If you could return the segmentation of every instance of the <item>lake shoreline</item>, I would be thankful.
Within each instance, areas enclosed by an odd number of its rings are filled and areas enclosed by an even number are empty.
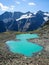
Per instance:
[[[42,45],[44,47],[44,50],[38,53],[34,54],[34,56],[31,57],[31,58],[28,58],[23,55],[20,55],[20,54],[14,54],[12,53],[8,50],[8,47],[6,46],[5,41],[7,41],[15,38],[15,34],[11,34],[11,35],[9,35],[10,37],[9,39],[4,41],[4,40],[3,41],[0,41],[0,45],[2,46],[0,47],[1,48],[0,51],[1,51],[1,53],[0,56],[2,57],[0,59],[1,62],[0,63],[1,65],[8,65],[9,64],[9,65],[12,65],[12,64],[15,65],[16,64],[16,65],[49,65],[49,50],[45,48],[49,48],[47,47],[47,44],[49,45],[49,40],[46,45],[46,42],[43,41],[43,39],[45,39],[45,36],[42,34],[42,36],[41,35],[39,39],[30,39],[29,41],[31,41],[31,42],[38,42],[39,45],[41,45],[41,43],[44,44]],[[48,41],[49,39],[48,36],[49,34],[47,35]],[[14,37],[12,35],[14,35]],[[37,40],[39,40],[37,41]],[[40,34],[39,34],[40,35]],[[11,36],[12,36],[12,37]],[[13,37],[13,38],[12,38]],[[46,39],[47,40],[47,39]],[[4,43],[3,42],[4,42]],[[3,44],[2,43],[3,43]],[[2,44],[2,45],[1,45]]]

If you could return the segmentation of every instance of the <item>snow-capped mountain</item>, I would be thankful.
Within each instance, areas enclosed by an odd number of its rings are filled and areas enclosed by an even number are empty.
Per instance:
[[[44,18],[45,21],[48,21],[49,19],[49,13],[44,13],[45,17]]]
[[[31,12],[21,13],[23,12],[12,12],[14,13],[10,12],[6,12],[1,15],[0,16],[0,21],[1,21],[5,24],[4,28],[5,26],[6,30],[19,31],[31,31],[36,29],[40,27],[46,22],[49,20],[49,13],[47,12],[46,12],[39,11],[35,14]],[[0,24],[0,26],[1,26],[1,25]]]
[[[49,16],[49,13],[44,13],[44,15]]]
[[[16,19],[16,21],[18,21],[22,19],[26,19],[34,17],[35,16],[31,14],[33,13],[28,13],[30,14],[25,14],[20,17],[21,18]]]

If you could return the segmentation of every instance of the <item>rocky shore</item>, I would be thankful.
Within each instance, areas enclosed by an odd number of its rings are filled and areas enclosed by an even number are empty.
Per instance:
[[[14,32],[7,33],[9,32],[4,33],[0,33],[0,65],[49,65],[49,28],[48,27],[40,29],[37,33],[37,31],[31,33],[36,33],[40,36],[39,37],[38,39],[32,39],[28,40],[28,41],[36,43],[44,47],[44,49],[40,52],[35,54],[31,57],[26,57],[23,55],[18,54],[14,54],[11,52],[9,50],[6,44],[5,45],[5,41],[15,39],[15,37],[16,33]],[[46,31],[45,32],[45,30],[46,30]]]

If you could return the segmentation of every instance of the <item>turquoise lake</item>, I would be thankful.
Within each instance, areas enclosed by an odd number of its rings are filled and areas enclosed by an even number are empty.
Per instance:
[[[6,42],[6,43],[8,46],[10,51],[14,53],[18,53],[24,55],[28,57],[30,57],[34,54],[33,53],[39,52],[44,48],[36,43],[29,42],[27,39],[35,38],[39,38],[40,37],[36,34],[19,34],[21,35],[16,35],[16,39],[19,39],[19,41],[17,41],[11,40]]]

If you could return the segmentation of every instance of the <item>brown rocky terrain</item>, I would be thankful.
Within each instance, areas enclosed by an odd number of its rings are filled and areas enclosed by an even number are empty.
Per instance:
[[[40,52],[35,54],[31,57],[26,57],[23,55],[18,54],[14,54],[11,52],[9,50],[6,44],[4,43],[8,40],[10,40],[14,39],[15,41],[15,35],[25,33],[25,32],[9,32],[0,33],[0,65],[49,65],[49,25],[45,24],[43,27],[35,31],[30,32],[26,32],[26,33],[32,33],[30,34],[35,33],[36,33],[40,36],[39,37],[38,39],[31,39],[27,41],[38,43],[36,44],[38,44],[42,46],[43,46],[43,50]]]

